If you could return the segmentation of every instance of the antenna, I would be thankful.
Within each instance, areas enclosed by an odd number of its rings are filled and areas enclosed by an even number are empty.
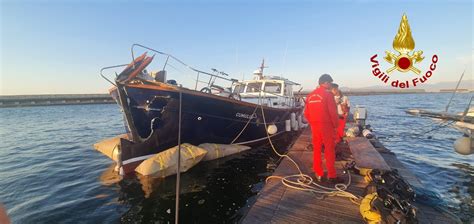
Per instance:
[[[260,67],[258,68],[260,68],[260,72],[263,78],[263,72],[264,68],[268,68],[269,67],[265,66],[265,60],[263,57],[262,62],[262,63]]]
[[[285,45],[285,49],[283,57],[283,74],[282,76],[286,74],[286,59],[288,47],[288,41],[286,41]]]

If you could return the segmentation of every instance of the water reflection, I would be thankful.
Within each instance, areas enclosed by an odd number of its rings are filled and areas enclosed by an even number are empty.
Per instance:
[[[100,181],[102,185],[107,186],[109,186],[115,184],[119,182],[123,179],[121,175],[114,171],[115,165],[115,163],[113,163],[103,172],[99,178]]]
[[[265,148],[257,148],[223,158],[211,161],[202,162],[186,172],[181,174],[180,185],[180,221],[185,223],[228,222],[237,222],[247,211],[254,201],[255,195],[262,189],[264,180],[275,170],[278,159],[271,149]],[[118,201],[130,207],[121,217],[119,222],[126,223],[145,223],[151,221],[174,222],[176,181],[176,174],[165,178],[159,177],[150,177],[139,175],[130,176],[122,179],[117,173],[113,172],[114,165],[111,165],[101,176],[100,180],[103,185],[109,186],[115,184],[119,186],[119,196]],[[278,143],[285,150],[289,144],[289,139]]]

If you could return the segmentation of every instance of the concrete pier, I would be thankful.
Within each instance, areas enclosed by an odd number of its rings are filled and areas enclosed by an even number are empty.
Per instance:
[[[0,108],[11,107],[41,106],[64,105],[87,104],[110,104],[115,102],[109,94],[61,94],[57,95],[22,95],[4,96],[0,96]]]

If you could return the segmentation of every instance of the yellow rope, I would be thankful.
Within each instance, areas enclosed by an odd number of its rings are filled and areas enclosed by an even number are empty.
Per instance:
[[[164,162],[162,156],[160,156],[158,157],[159,161],[158,161],[160,165],[161,175],[163,179],[165,176],[164,167],[165,169]]]
[[[188,151],[191,155],[193,159],[193,161],[194,161],[196,157],[192,151],[191,147],[190,149],[189,146],[183,144],[182,146],[186,149],[188,150]]]
[[[164,168],[164,162],[162,156],[157,157],[159,158],[160,169],[163,170]]]
[[[213,144],[215,149],[216,157],[217,158],[219,158],[219,149],[217,145],[218,144]]]

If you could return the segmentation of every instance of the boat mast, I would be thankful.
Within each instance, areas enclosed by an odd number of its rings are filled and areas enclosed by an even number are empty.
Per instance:
[[[261,65],[254,73],[254,80],[262,80],[264,77],[263,72],[264,68],[268,68],[265,66],[265,62],[263,57]]]
[[[260,68],[260,72],[262,80],[263,78],[263,72],[264,68],[268,68],[265,66],[265,61],[263,57],[262,62]]]

